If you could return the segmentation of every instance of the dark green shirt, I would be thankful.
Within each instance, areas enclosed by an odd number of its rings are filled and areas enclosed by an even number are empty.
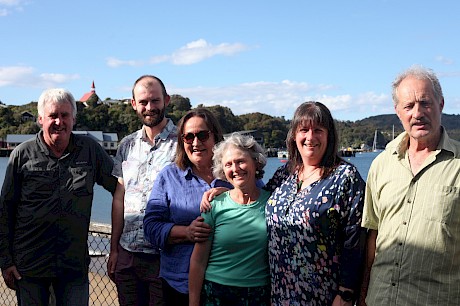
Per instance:
[[[89,260],[87,242],[93,196],[93,187],[96,182],[113,194],[116,184],[116,178],[111,175],[113,160],[96,141],[87,136],[72,134],[68,148],[60,158],[55,157],[44,143],[41,130],[35,138],[21,144],[11,153],[6,172],[0,200],[0,267],[4,269],[14,264],[22,275],[37,277],[49,277],[58,276],[62,273],[87,274]]]

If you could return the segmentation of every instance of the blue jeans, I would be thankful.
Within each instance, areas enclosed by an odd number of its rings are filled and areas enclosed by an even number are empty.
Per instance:
[[[89,306],[89,281],[87,276],[82,278],[55,277],[51,278],[43,277],[32,277],[22,276],[21,280],[17,281],[17,289],[16,293],[18,301],[18,305],[23,306],[48,306],[50,298],[50,289],[52,286],[55,296],[56,306]]]

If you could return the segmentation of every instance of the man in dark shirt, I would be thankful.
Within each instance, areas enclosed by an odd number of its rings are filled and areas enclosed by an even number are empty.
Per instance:
[[[116,184],[116,178],[111,175],[113,161],[96,141],[86,136],[72,134],[76,116],[76,103],[71,93],[63,89],[50,89],[43,92],[38,101],[38,122],[42,128],[35,138],[20,144],[11,154],[6,172],[0,200],[0,266],[4,280],[8,287],[17,290],[18,305],[48,305],[50,285],[55,292],[57,305],[88,305],[89,288],[88,275],[88,266],[90,259],[88,254],[87,239],[90,220],[94,184],[97,183],[113,194]]]

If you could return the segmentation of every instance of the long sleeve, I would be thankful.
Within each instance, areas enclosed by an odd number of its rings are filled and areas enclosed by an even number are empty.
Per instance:
[[[339,285],[352,289],[357,290],[360,280],[363,263],[363,259],[365,247],[366,231],[361,226],[364,198],[365,184],[355,167],[352,167],[348,177],[346,177],[342,184],[342,192],[336,193],[342,197],[342,205],[348,213],[342,224],[343,228],[343,249],[340,258],[340,274]]]
[[[146,212],[144,218],[144,229],[145,237],[155,248],[164,249],[167,244],[169,234],[174,223],[170,221],[170,199],[168,195],[168,188],[166,185],[172,183],[165,180],[165,172],[161,171],[155,182],[146,207]]]
[[[20,179],[15,170],[14,162],[16,154],[13,152],[10,157],[6,171],[0,198],[0,268],[3,269],[8,267],[14,265],[12,254],[12,243],[14,235],[15,213],[14,215],[15,207],[20,201]]]

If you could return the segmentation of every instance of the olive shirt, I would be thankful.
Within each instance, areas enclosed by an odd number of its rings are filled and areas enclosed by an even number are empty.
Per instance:
[[[412,175],[407,152],[408,134],[404,132],[386,146],[386,150],[376,157],[371,166],[368,174],[365,197],[365,204],[362,227],[378,230],[375,258],[371,271],[368,293],[366,301],[368,305],[444,305],[460,305],[460,143],[449,138],[444,128],[437,150],[426,159],[417,175]]]
[[[20,274],[31,277],[55,277],[64,273],[78,276],[87,274],[89,261],[87,242],[93,196],[93,187],[96,182],[113,194],[116,184],[116,178],[111,175],[113,160],[97,142],[87,136],[71,134],[69,145],[61,158],[55,157],[44,143],[42,130],[36,137],[21,144],[11,153],[6,171],[0,202],[0,266],[3,270],[15,264]]]

